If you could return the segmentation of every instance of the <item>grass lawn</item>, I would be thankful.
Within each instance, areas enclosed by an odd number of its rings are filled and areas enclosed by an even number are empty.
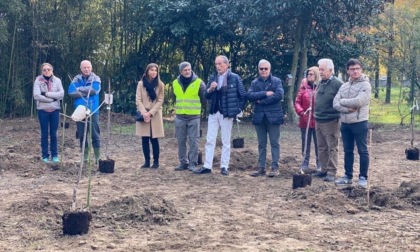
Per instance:
[[[391,103],[385,105],[385,88],[380,88],[379,99],[374,99],[372,93],[372,97],[370,107],[370,113],[369,122],[374,123],[386,124],[395,125],[400,125],[403,116],[408,115],[404,118],[403,125],[410,125],[410,117],[409,112],[412,105],[408,104],[406,100],[402,101],[398,106],[399,99],[399,95],[400,91],[399,87],[395,87],[391,89]],[[415,117],[415,126],[420,128],[420,112],[417,111]],[[402,93],[408,94],[409,90],[408,88],[403,88]]]

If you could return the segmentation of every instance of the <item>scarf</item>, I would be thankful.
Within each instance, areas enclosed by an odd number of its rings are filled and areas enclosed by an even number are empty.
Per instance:
[[[150,83],[147,78],[144,75],[143,80],[143,84],[148,94],[148,95],[153,102],[156,99],[157,95],[155,91],[155,89],[157,86],[158,82],[158,78],[153,79]]]
[[[186,89],[192,81],[193,75],[192,73],[191,76],[187,78],[181,75],[180,76],[180,81],[183,87],[184,91],[186,90]]]
[[[49,77],[42,75],[39,79],[40,82],[44,83],[47,87],[47,91],[50,92],[52,89],[52,80],[53,80],[52,76]]]

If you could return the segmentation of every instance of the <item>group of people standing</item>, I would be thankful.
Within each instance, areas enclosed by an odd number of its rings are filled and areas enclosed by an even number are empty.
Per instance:
[[[371,85],[366,75],[363,74],[363,68],[361,62],[355,59],[351,59],[346,63],[346,68],[349,79],[344,85],[341,80],[334,76],[334,65],[332,59],[320,59],[317,67],[311,67],[306,72],[294,104],[296,113],[300,116],[299,125],[301,129],[303,161],[301,165],[301,171],[307,171],[309,162],[311,139],[314,141],[316,158],[316,172],[312,175],[328,182],[334,182],[338,185],[347,185],[353,183],[354,147],[356,143],[360,160],[360,168],[358,185],[367,188],[367,183],[369,163],[369,155],[367,142],[369,109],[371,89]],[[338,147],[341,132],[344,150],[344,163],[345,175],[340,178],[336,178],[338,163]]]
[[[258,137],[258,146],[259,154],[258,163],[259,169],[253,176],[265,175],[267,136],[268,135],[271,146],[272,161],[269,176],[277,176],[279,172],[279,164],[280,148],[279,144],[280,132],[280,126],[283,122],[283,115],[281,103],[284,93],[280,79],[271,75],[271,64],[266,60],[261,60],[258,65],[259,77],[252,82],[250,89],[246,92],[240,76],[229,69],[229,60],[225,55],[220,55],[215,58],[216,73],[210,76],[207,86],[191,69],[191,64],[183,61],[179,66],[180,74],[173,83],[173,87],[176,100],[176,111],[175,126],[178,143],[178,154],[179,164],[175,169],[176,171],[189,170],[196,174],[203,174],[212,173],[214,154],[218,132],[220,128],[222,145],[220,164],[220,173],[225,176],[229,175],[229,170],[232,126],[235,119],[241,116],[248,100],[254,103],[253,119]],[[200,119],[201,113],[201,107],[208,101],[208,127],[204,153],[205,157],[203,166],[197,170]],[[187,139],[190,147],[187,154]]]
[[[229,69],[229,61],[226,56],[220,55],[215,58],[216,72],[210,78],[207,85],[193,72],[189,61],[179,64],[179,75],[173,82],[173,93],[176,99],[175,106],[176,111],[175,128],[178,145],[178,156],[179,164],[175,167],[176,171],[189,170],[196,174],[212,173],[214,153],[218,132],[220,128],[222,144],[220,167],[220,173],[225,176],[229,175],[231,133],[234,120],[241,116],[248,100],[252,103],[252,122],[255,126],[258,142],[258,169],[250,175],[256,177],[266,175],[267,142],[270,142],[272,159],[268,176],[274,177],[279,175],[280,140],[280,125],[285,121],[281,104],[284,94],[281,80],[271,74],[271,63],[263,59],[258,62],[258,77],[252,81],[248,93],[245,89],[240,76]],[[348,82],[344,83],[334,76],[334,65],[332,59],[320,59],[317,67],[312,67],[307,70],[301,84],[294,104],[296,112],[299,116],[299,126],[301,130],[303,160],[301,166],[301,171],[308,171],[312,138],[315,145],[316,169],[314,176],[339,185],[351,184],[353,179],[354,143],[356,143],[360,157],[360,166],[359,185],[366,188],[367,182],[369,159],[367,141],[369,106],[371,87],[367,78],[363,73],[362,65],[358,60],[350,59],[347,64]],[[136,135],[141,137],[142,148],[145,162],[140,168],[158,168],[160,155],[159,138],[165,137],[162,110],[165,86],[160,79],[158,64],[152,63],[147,66],[144,74],[138,84],[136,92],[136,108],[145,120],[136,122]],[[58,162],[56,133],[59,119],[60,101],[64,95],[61,80],[53,75],[51,63],[44,63],[41,67],[42,74],[35,79],[33,92],[34,98],[37,102],[38,114],[41,130],[42,161],[48,163],[51,155],[51,162]],[[92,144],[97,162],[100,156],[99,95],[101,88],[100,78],[92,72],[92,64],[85,59],[80,66],[81,73],[74,78],[69,87],[69,95],[75,99],[74,106],[84,105],[92,111]],[[201,108],[207,102],[209,111],[204,164],[201,168],[197,168],[198,162]],[[340,128],[344,147],[344,160],[345,176],[336,180]],[[81,148],[83,143],[84,121],[79,121],[77,125]],[[48,147],[48,132],[51,138],[50,151]],[[151,159],[150,142],[152,146],[153,163]]]
[[[57,131],[59,123],[60,111],[60,101],[64,96],[64,92],[61,80],[53,74],[53,68],[51,64],[44,62],[41,66],[41,75],[37,76],[34,82],[33,89],[33,96],[36,101],[41,132],[41,139],[42,161],[47,164],[51,162],[56,163],[61,162],[58,156],[57,139]],[[85,122],[88,122],[87,133],[92,128],[91,136],[93,149],[95,156],[95,162],[98,163],[100,156],[100,138],[99,115],[99,96],[101,89],[101,81],[99,76],[92,72],[92,66],[91,62],[87,60],[83,60],[80,64],[80,69],[81,73],[75,76],[69,86],[68,93],[74,100],[74,107],[83,106],[89,109],[89,117],[76,122],[77,128],[77,136],[80,141],[81,150],[85,133]],[[85,143],[84,160],[88,159],[88,144],[86,139]],[[90,127],[89,120],[93,123]]]

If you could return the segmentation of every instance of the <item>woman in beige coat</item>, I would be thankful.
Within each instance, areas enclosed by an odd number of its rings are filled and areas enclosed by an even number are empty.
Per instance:
[[[164,133],[162,111],[162,107],[164,99],[164,83],[160,81],[159,70],[158,65],[154,63],[150,63],[146,68],[145,72],[142,78],[138,83],[136,94],[136,106],[138,111],[144,116],[144,122],[136,122],[136,135],[142,137],[142,146],[145,162],[140,168],[159,168],[159,143],[158,138],[164,137]],[[150,149],[149,140],[152,144],[154,162],[152,166],[150,166]]]

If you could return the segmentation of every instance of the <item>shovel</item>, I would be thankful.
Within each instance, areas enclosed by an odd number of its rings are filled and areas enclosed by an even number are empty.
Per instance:
[[[297,174],[293,175],[293,189],[299,188],[300,187],[304,187],[308,185],[311,185],[312,180],[312,176],[304,173],[303,166],[305,159],[307,151],[307,145],[308,139],[309,127],[311,119],[312,103],[312,91],[310,94],[310,107],[305,111],[304,115],[308,114],[308,119],[306,128],[304,146],[304,150],[302,158],[302,162],[299,170],[299,174]]]

